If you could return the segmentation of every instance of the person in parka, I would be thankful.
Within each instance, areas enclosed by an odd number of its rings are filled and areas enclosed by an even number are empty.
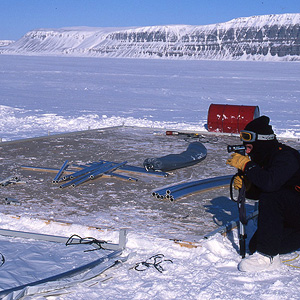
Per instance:
[[[240,136],[246,149],[246,156],[235,153],[228,159],[226,163],[242,171],[243,175],[235,177],[234,186],[237,190],[242,187],[242,177],[246,187],[246,197],[250,199],[259,200],[259,209],[257,230],[251,239],[249,245],[249,250],[252,255],[247,256],[238,265],[239,271],[252,272],[278,269],[281,265],[280,254],[288,253],[296,250],[300,248],[300,155],[299,151],[281,143],[277,139],[272,128],[269,124],[270,119],[266,115],[255,119],[246,125],[245,129],[240,132]]]

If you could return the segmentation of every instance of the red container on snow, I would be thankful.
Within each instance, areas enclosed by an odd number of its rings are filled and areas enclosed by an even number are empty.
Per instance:
[[[259,107],[257,106],[234,105],[220,104],[211,104],[209,108],[208,114],[208,118],[207,123],[208,131],[213,132],[235,133],[239,133],[249,122],[256,118],[260,116]]]

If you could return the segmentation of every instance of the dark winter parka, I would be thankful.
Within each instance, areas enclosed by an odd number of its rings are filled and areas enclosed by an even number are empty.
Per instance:
[[[259,199],[260,192],[275,192],[282,189],[287,189],[297,191],[299,194],[299,202],[300,200],[300,153],[296,150],[286,145],[279,143],[276,139],[269,142],[263,142],[265,147],[260,147],[264,150],[259,153],[254,152],[251,158],[252,160],[246,164],[244,172],[246,176],[246,181],[250,181],[251,183],[246,184],[247,188],[246,197],[250,199]]]

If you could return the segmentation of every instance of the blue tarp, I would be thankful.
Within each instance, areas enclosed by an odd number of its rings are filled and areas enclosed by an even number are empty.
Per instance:
[[[146,170],[164,171],[165,172],[194,165],[200,162],[205,159],[207,154],[207,150],[205,146],[200,142],[191,142],[188,147],[187,150],[179,154],[171,154],[158,158],[147,158],[143,164]]]

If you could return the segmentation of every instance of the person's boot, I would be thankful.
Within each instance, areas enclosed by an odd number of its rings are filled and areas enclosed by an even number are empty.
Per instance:
[[[281,265],[281,260],[279,254],[273,257],[271,256],[265,255],[261,253],[257,252],[253,253],[255,254],[249,256],[245,258],[239,263],[238,267],[239,271],[248,272],[271,271],[272,270],[278,269]]]

